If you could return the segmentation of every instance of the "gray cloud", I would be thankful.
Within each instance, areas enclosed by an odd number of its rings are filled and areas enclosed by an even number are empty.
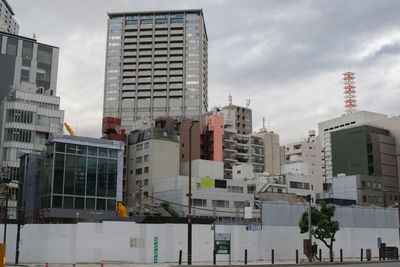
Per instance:
[[[68,1],[39,0],[34,1],[9,1],[21,26],[21,34],[29,36],[36,31],[39,41],[60,47],[60,58],[58,92],[67,119],[80,135],[100,136],[103,99],[104,66],[107,12],[170,9],[203,8],[209,40],[209,107],[227,104],[229,91],[233,96],[235,104],[245,105],[245,99],[250,99],[253,112],[253,128],[257,129],[262,126],[262,117],[266,117],[271,129],[280,134],[282,143],[295,141],[306,135],[309,129],[316,129],[319,121],[342,115],[343,109],[343,94],[341,74],[346,71],[356,71],[359,108],[390,114],[398,114],[400,79],[400,60],[398,56],[400,39],[400,4],[397,0],[314,1],[269,1],[257,0],[245,1],[161,1],[108,1],[104,0]],[[375,47],[370,52],[368,47]]]

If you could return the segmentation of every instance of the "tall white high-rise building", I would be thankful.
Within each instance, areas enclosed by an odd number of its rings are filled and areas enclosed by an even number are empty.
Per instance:
[[[0,31],[1,31],[17,35],[19,31],[19,25],[16,21],[14,17],[14,13],[11,7],[6,0],[0,0]]]
[[[208,110],[208,41],[202,9],[190,10],[158,11],[112,13],[108,13],[106,66],[104,94],[103,117],[117,117],[122,119],[121,127],[130,130],[134,121],[169,116],[176,119],[181,117],[200,119],[200,115]]]

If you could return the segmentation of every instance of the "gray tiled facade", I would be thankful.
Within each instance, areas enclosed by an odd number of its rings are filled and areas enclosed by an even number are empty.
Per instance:
[[[208,40],[202,10],[182,10],[176,11],[139,12],[135,13],[109,13],[107,34],[106,70],[105,79],[103,117],[117,117],[122,119],[122,128],[130,130],[134,121],[169,116],[175,119],[182,117],[200,119],[200,114],[206,112],[208,107]]]

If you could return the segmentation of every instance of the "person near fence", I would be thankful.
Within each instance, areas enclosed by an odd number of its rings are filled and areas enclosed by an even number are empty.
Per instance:
[[[315,258],[319,260],[317,256],[318,247],[316,243],[317,242],[313,242],[313,244],[311,248],[312,256],[314,260]]]

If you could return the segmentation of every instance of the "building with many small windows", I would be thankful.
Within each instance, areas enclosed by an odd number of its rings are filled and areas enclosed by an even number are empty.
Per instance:
[[[7,32],[13,34],[18,34],[19,30],[19,25],[16,21],[14,17],[15,14],[12,9],[8,2],[5,0],[0,0],[0,31]]]
[[[333,165],[332,167],[334,176],[338,176],[342,174],[351,175],[366,175],[379,177],[382,185],[384,197],[384,206],[391,206],[398,202],[398,176],[396,170],[396,146],[395,138],[391,136],[388,130],[367,125],[360,126],[339,130],[331,133],[332,161]]]
[[[63,130],[64,111],[59,109],[60,103],[60,98],[55,96],[50,95],[50,90],[44,91],[37,88],[35,84],[21,82],[21,89],[11,91],[8,96],[3,99],[0,108],[0,161],[2,168],[2,172],[6,174],[12,181],[8,186],[10,192],[9,211],[9,217],[14,219],[17,200],[20,161],[18,155],[22,153],[38,152],[42,152],[44,145],[49,137],[53,134],[62,134]]]
[[[333,172],[332,150],[331,139],[331,134],[336,131],[361,125],[368,124],[373,122],[382,120],[387,119],[387,115],[368,111],[357,111],[350,114],[345,115],[318,123],[318,130],[321,143],[322,157],[322,174],[325,185],[324,191],[329,191],[332,183],[332,178],[335,176]]]
[[[42,215],[46,218],[97,220],[111,218],[115,218],[116,212],[117,202],[122,200],[122,182],[124,143],[120,141],[116,141],[86,137],[59,135],[53,135],[47,143],[44,158],[44,173],[42,193]]]
[[[106,65],[104,96],[103,117],[116,117],[122,120],[122,128],[129,130],[133,127],[134,121],[162,117],[200,119],[200,115],[208,110],[208,39],[202,10],[184,10],[108,13]]]
[[[9,214],[10,219],[15,216],[16,198],[18,186],[18,176],[19,160],[16,154],[42,150],[45,142],[51,134],[62,134],[63,128],[64,112],[60,110],[60,98],[56,96],[58,62],[59,48],[37,42],[36,40],[0,31],[0,98],[2,102],[0,110],[0,124],[1,128],[0,145],[0,159],[2,171],[14,181],[8,185],[10,189]]]
[[[49,95],[56,95],[57,79],[58,64],[59,48],[49,45],[40,43],[33,39],[7,33],[3,32],[0,32],[0,98],[1,100],[6,96],[11,89],[21,89],[21,82],[35,83],[38,88],[42,88],[42,91],[49,91]]]
[[[314,178],[316,189],[315,187],[315,192],[319,193],[323,193],[322,163],[321,142],[320,144],[319,136],[315,136],[315,131],[310,130],[307,138],[302,141],[285,145],[285,163],[282,167],[282,174],[300,174]]]
[[[133,131],[128,137],[128,149],[127,190],[127,194],[126,201],[128,209],[132,209],[142,202],[144,197],[153,196],[153,187],[156,182],[166,177],[175,176],[179,174],[179,147],[180,145],[178,137],[174,130],[168,130],[164,128],[157,128],[154,127],[140,131]],[[147,203],[153,203],[153,199],[149,198]]]
[[[238,134],[251,134],[252,132],[252,111],[251,109],[247,107],[243,107],[231,104],[229,105],[221,108],[221,111],[228,110],[234,113],[234,127]]]

